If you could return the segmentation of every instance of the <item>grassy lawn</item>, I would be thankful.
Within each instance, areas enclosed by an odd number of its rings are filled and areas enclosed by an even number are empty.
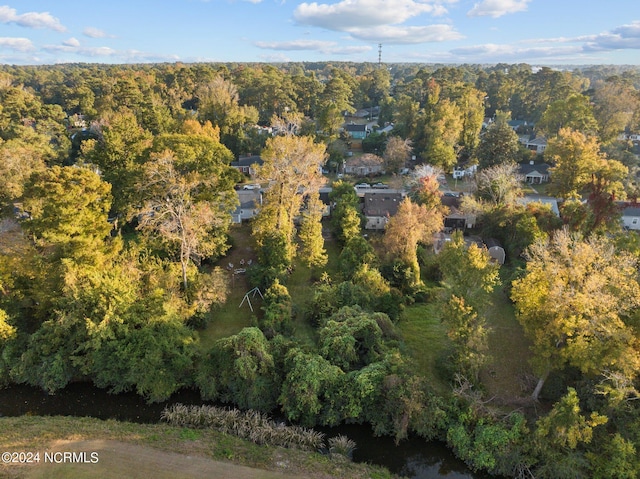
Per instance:
[[[443,325],[439,320],[435,304],[416,304],[407,307],[404,311],[402,318],[397,326],[402,335],[409,354],[415,361],[417,368],[417,373],[428,378],[431,385],[440,393],[446,392],[449,388],[439,377],[436,366],[436,361],[448,346],[449,342]]]
[[[493,294],[490,307],[487,313],[487,320],[490,331],[488,340],[489,348],[490,362],[481,374],[481,378],[487,390],[487,395],[499,397],[506,399],[525,396],[533,391],[523,390],[523,379],[525,375],[531,373],[529,362],[531,358],[530,343],[524,335],[524,331],[516,319],[513,306],[502,289],[498,288]]]
[[[2,451],[17,452],[21,451],[40,452],[41,460],[39,464],[17,465],[0,464],[0,477],[14,479],[58,478],[62,479],[91,478],[146,478],[167,479],[177,477],[186,479],[231,477],[240,479],[315,478],[391,478],[389,472],[377,467],[346,462],[333,462],[328,457],[313,453],[275,447],[258,446],[250,442],[211,430],[195,430],[160,424],[137,424],[88,418],[23,416],[0,419],[0,447]],[[44,452],[86,452],[89,458],[92,451],[98,454],[98,463],[74,463],[60,464],[44,463]]]
[[[254,310],[253,314],[246,302],[240,307],[245,295],[251,288],[246,275],[242,274],[234,275],[229,271],[230,293],[225,304],[219,307],[213,314],[214,318],[205,329],[199,332],[201,348],[206,351],[218,339],[236,334],[243,328],[251,326],[253,317],[259,317],[261,313],[262,301],[259,296],[250,296]],[[306,344],[315,344],[315,329],[305,321],[302,314],[305,306],[313,296],[313,285],[316,279],[312,275],[312,270],[304,264],[299,256],[295,258],[293,271],[289,277],[286,285],[292,298],[294,314],[294,322],[297,339]],[[218,266],[228,269],[228,263],[234,264],[234,268],[239,268],[241,260],[248,261],[256,258],[249,224],[235,225],[231,232],[233,240],[233,247],[227,255],[218,262]],[[325,245],[329,259],[325,269],[333,277],[337,271],[340,248],[336,241],[332,239],[327,239]],[[320,276],[316,271],[316,277]]]
[[[531,355],[529,348],[530,342],[526,339],[522,328],[516,319],[513,306],[502,290],[498,289],[493,293],[487,313],[487,325],[489,329],[488,341],[489,345],[489,363],[482,369],[480,377],[489,397],[498,397],[507,401],[511,399],[526,396],[532,392],[524,388],[524,376],[531,373],[529,362]],[[438,318],[435,304],[417,304],[406,307],[398,327],[402,334],[409,353],[416,363],[417,373],[429,378],[431,383],[438,392],[445,393],[450,387],[439,378],[436,364],[439,357],[446,349],[449,343],[444,326]]]
[[[199,332],[201,347],[206,351],[218,339],[238,333],[242,328],[251,326],[253,314],[246,302],[240,307],[245,294],[251,289],[245,274],[233,274],[229,269],[229,264],[234,264],[233,269],[244,268],[250,260],[254,262],[256,258],[253,242],[251,237],[249,224],[233,225],[230,233],[233,242],[233,246],[226,256],[219,261],[217,265],[229,271],[229,295],[225,304],[217,308],[213,313],[213,320],[208,324],[207,328]],[[250,297],[255,313],[259,313],[262,302],[257,295],[256,298]]]

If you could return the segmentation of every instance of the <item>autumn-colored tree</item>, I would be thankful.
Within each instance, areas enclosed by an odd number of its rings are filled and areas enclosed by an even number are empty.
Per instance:
[[[637,277],[637,259],[625,252],[618,252],[609,238],[592,236],[587,240],[563,230],[558,232],[549,240],[537,240],[526,252],[527,263],[525,276],[513,282],[512,296],[516,306],[517,317],[533,344],[535,367],[541,378],[532,396],[537,398],[549,372],[571,364],[586,374],[601,374],[607,370],[619,371],[630,378],[640,370],[640,358],[638,338],[628,316],[640,305],[640,288]]]
[[[259,246],[264,244],[265,239],[276,233],[285,239],[285,256],[290,264],[295,254],[295,245],[294,241],[295,231],[294,219],[298,216],[305,197],[317,193],[322,178],[321,167],[324,163],[325,155],[324,145],[314,143],[310,137],[301,137],[288,135],[270,138],[262,155],[264,163],[258,170],[258,177],[271,183],[264,194],[263,207],[253,224],[253,234]]]
[[[590,181],[592,172],[596,171],[600,158],[599,145],[596,137],[587,137],[583,133],[565,128],[560,129],[556,138],[550,140],[544,157],[555,165],[550,170],[553,181],[550,186],[553,193],[563,198],[578,197],[584,188]]]
[[[408,160],[412,151],[412,144],[411,140],[402,138],[395,136],[391,136],[387,141],[383,155],[385,167],[385,171],[388,173],[397,173],[404,165],[406,160]]]
[[[412,280],[413,284],[421,284],[420,269],[417,256],[417,244],[423,244],[427,245],[433,243],[433,235],[442,229],[443,223],[443,216],[439,208],[428,208],[413,202],[407,197],[400,204],[397,212],[387,223],[383,240],[383,244],[388,254],[393,258],[397,258],[405,262],[412,268],[413,276]]]
[[[143,165],[142,179],[139,185],[139,190],[144,202],[138,214],[139,229],[152,231],[170,248],[178,248],[177,256],[181,265],[183,285],[186,291],[188,284],[188,265],[193,260],[197,265],[203,258],[219,256],[229,247],[226,243],[226,231],[231,222],[229,197],[226,192],[213,189],[218,179],[209,172],[202,173],[196,170],[180,170],[179,161],[170,150],[152,155],[151,160]]]

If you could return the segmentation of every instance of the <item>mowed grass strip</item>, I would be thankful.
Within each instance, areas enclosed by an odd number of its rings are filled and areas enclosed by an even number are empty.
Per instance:
[[[507,400],[529,395],[533,392],[526,389],[525,377],[532,374],[530,362],[532,355],[530,350],[531,342],[525,337],[523,328],[516,319],[514,307],[507,296],[501,288],[496,288],[491,297],[491,303],[488,308],[486,314],[489,331],[488,340],[489,352],[489,360],[487,365],[481,373],[481,379],[487,390],[487,395],[499,397]]]
[[[210,430],[195,430],[161,424],[138,424],[89,418],[21,416],[0,418],[0,450],[5,451],[41,451],[41,465],[0,466],[0,477],[15,479],[58,478],[73,479],[86,477],[112,479],[124,477],[150,477],[161,479],[172,477],[189,478],[232,477],[242,479],[301,478],[389,478],[394,477],[383,468],[344,462],[334,462],[329,458],[320,454],[274,447],[259,446],[247,441]],[[98,464],[43,464],[43,451],[98,452]]]
[[[437,305],[432,304],[416,304],[405,307],[402,318],[397,326],[401,332],[409,354],[414,360],[417,368],[416,373],[427,378],[436,391],[443,393],[449,389],[439,376],[437,369],[437,361],[449,346],[450,342],[446,335],[446,331],[438,316]]]

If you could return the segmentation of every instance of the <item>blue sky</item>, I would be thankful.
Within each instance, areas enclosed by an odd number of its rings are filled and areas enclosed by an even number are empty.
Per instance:
[[[640,64],[640,11],[637,0],[338,0],[299,1],[279,0],[113,0],[98,2],[73,2],[66,0],[0,0],[0,64],[48,64],[66,62],[104,63],[244,61],[378,61],[378,43],[382,43],[383,62],[510,63],[525,62],[534,65],[574,64]]]

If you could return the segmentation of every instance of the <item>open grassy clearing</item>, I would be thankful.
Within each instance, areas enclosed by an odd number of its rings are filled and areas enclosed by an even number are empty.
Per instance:
[[[445,351],[449,344],[445,329],[438,316],[435,304],[415,304],[405,308],[401,321],[397,325],[401,332],[409,354],[414,360],[417,368],[416,373],[426,377],[437,392],[443,393],[449,389],[446,383],[440,379],[437,369],[437,360]]]
[[[526,378],[533,374],[529,362],[531,356],[530,345],[520,324],[516,320],[513,306],[502,289],[498,288],[493,294],[486,313],[488,330],[489,360],[487,365],[482,369],[480,377],[488,397],[495,397],[506,403],[529,394]],[[434,388],[441,393],[446,393],[450,388],[439,376],[437,366],[438,359],[445,353],[449,343],[444,326],[439,320],[436,304],[413,304],[406,308],[398,325],[407,347],[407,351],[414,360],[417,368],[416,372],[427,377]]]
[[[533,391],[527,390],[525,376],[533,374],[529,361],[532,356],[529,348],[531,344],[524,335],[524,331],[515,316],[514,308],[508,297],[501,288],[497,288],[492,295],[491,304],[487,312],[487,322],[490,329],[488,340],[490,361],[481,373],[481,379],[487,390],[487,395],[503,399],[508,402],[512,399],[529,395]]]
[[[200,343],[203,350],[209,349],[216,340],[236,334],[243,328],[252,325],[253,318],[261,315],[262,301],[259,296],[250,296],[254,309],[253,313],[246,302],[240,307],[245,294],[251,289],[247,276],[243,274],[234,275],[229,271],[229,278],[230,293],[225,304],[217,308],[213,314],[213,319],[204,330],[200,331]],[[322,272],[314,271],[302,263],[302,259],[299,255],[294,260],[293,270],[287,281],[286,285],[292,298],[294,318],[295,337],[303,343],[310,344],[315,344],[315,330],[304,318],[303,312],[306,305],[313,298],[314,284],[320,276]],[[229,262],[234,265],[234,269],[240,267],[242,259],[246,265],[249,260],[256,262],[255,247],[252,240],[250,225],[246,223],[242,225],[235,225],[231,231],[231,235],[233,239],[233,247],[227,255],[219,261],[217,265],[229,270]],[[340,253],[340,248],[336,240],[328,234],[325,240],[325,246],[328,256],[328,263],[324,269],[330,276],[335,277],[338,267],[338,260]],[[328,229],[328,223],[324,226]]]
[[[21,416],[16,418],[0,418],[0,450],[5,451],[40,451],[42,459],[45,451],[98,452],[98,464],[54,464],[0,466],[0,477],[13,479],[50,478],[142,478],[153,477],[159,479],[178,477],[182,478],[229,477],[242,479],[309,478],[387,478],[391,476],[387,471],[366,465],[343,462],[332,462],[330,458],[319,454],[273,447],[264,447],[210,430],[195,430],[169,426],[164,424],[146,425],[86,418]]]

